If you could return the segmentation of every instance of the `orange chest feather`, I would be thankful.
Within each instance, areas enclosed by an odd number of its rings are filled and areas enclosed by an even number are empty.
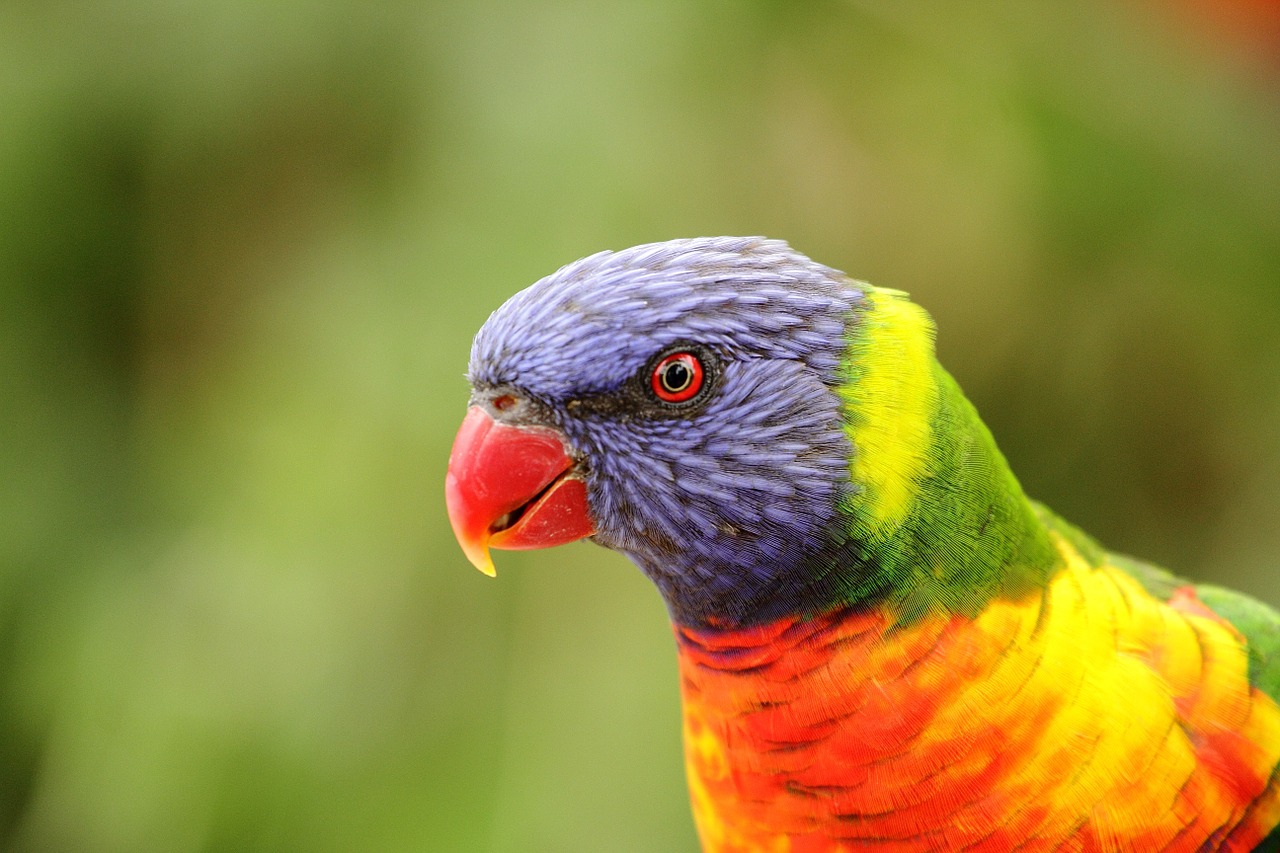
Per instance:
[[[890,630],[883,616],[845,611],[731,632],[678,629],[685,721],[686,762],[695,814],[704,848],[713,853],[852,851],[1251,850],[1280,819],[1280,707],[1248,684],[1246,657],[1239,637],[1190,598],[1167,606],[1154,600],[1120,570],[1089,567],[1062,542],[1066,566],[1041,599],[992,603],[978,618],[937,618]]]

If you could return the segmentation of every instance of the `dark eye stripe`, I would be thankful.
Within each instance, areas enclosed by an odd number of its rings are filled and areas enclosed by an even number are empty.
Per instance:
[[[710,399],[718,387],[722,365],[716,353],[696,343],[684,343],[675,345],[655,355],[622,386],[614,390],[580,396],[566,402],[568,413],[580,417],[602,416],[655,419],[688,418]],[[678,372],[671,372],[672,364],[679,364]]]

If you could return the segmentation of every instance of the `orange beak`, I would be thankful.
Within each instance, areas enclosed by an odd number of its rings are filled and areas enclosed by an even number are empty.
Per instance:
[[[450,456],[445,486],[447,508],[453,531],[468,560],[489,577],[496,574],[489,552],[490,547],[513,550],[544,548],[579,540],[595,533],[587,502],[586,484],[577,473],[561,432],[545,426],[515,426],[497,422],[483,407],[471,406],[459,430]]]

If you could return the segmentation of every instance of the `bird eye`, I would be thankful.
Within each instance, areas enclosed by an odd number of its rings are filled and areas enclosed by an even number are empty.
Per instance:
[[[687,401],[695,397],[704,385],[704,371],[701,361],[691,352],[675,352],[661,359],[655,367],[651,379],[651,386],[653,391],[660,400],[670,403],[679,403]]]

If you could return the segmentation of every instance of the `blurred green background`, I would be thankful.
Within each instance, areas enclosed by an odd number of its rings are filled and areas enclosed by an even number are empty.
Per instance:
[[[601,249],[695,234],[767,233],[859,278],[909,291],[938,318],[941,355],[985,415],[1028,490],[1114,547],[1280,602],[1280,45],[1275,3],[1237,3],[561,2],[7,2],[0,5],[0,690],[0,839],[12,851],[693,851],[696,845],[684,795],[673,648],[659,597],[624,560],[586,543],[535,554],[500,554],[496,582],[470,569],[450,538],[441,497],[445,458],[468,395],[463,377],[471,334],[504,298],[565,262]]]

